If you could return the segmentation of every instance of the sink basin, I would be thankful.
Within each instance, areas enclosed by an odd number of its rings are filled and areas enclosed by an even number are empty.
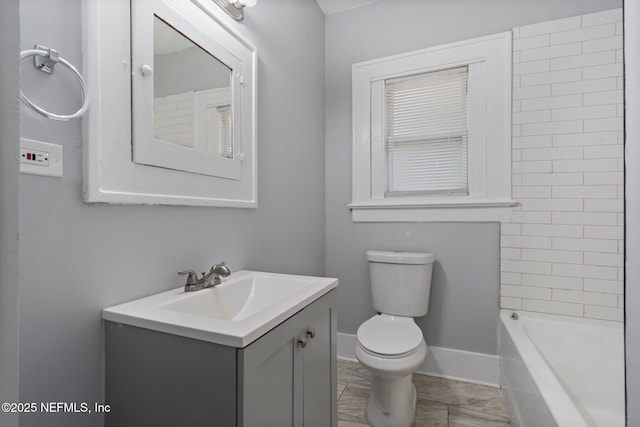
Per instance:
[[[224,279],[220,285],[194,292],[184,292],[184,287],[179,288],[108,308],[103,310],[103,319],[120,323],[235,347],[245,347],[271,329],[338,285],[338,279],[247,271],[239,271]]]
[[[252,274],[239,279],[227,281],[217,286],[200,291],[187,293],[184,297],[158,307],[166,310],[230,321],[240,321],[268,308],[303,288],[312,284],[314,278],[289,277],[282,275]]]

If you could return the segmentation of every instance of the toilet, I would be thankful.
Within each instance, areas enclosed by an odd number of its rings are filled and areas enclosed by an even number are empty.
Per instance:
[[[355,350],[356,357],[371,373],[371,383],[367,413],[370,422],[376,427],[408,427],[413,422],[416,404],[416,392],[412,380],[412,374],[424,361],[427,349],[421,330],[414,321],[414,317],[425,316],[428,310],[434,254],[426,253],[367,251],[369,266],[373,308],[379,313],[366,321],[358,328]]]

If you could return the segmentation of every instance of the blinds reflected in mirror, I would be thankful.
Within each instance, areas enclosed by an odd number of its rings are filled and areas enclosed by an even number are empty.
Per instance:
[[[232,130],[231,109],[229,105],[217,107],[218,124],[219,134],[217,140],[218,144],[219,154],[223,157],[231,159],[233,158],[233,137]]]

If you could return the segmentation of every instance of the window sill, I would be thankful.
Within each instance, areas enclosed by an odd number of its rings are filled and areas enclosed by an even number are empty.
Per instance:
[[[512,207],[518,203],[513,200],[462,200],[460,201],[449,201],[426,203],[388,202],[382,201],[378,202],[352,203],[348,205],[352,212],[352,222],[506,222],[511,221]]]

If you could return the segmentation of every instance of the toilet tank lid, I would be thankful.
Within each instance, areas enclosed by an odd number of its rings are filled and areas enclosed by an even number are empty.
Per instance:
[[[388,251],[377,251],[371,250],[366,252],[368,261],[386,263],[411,264],[426,264],[433,263],[435,258],[434,254],[430,253],[400,252]]]

